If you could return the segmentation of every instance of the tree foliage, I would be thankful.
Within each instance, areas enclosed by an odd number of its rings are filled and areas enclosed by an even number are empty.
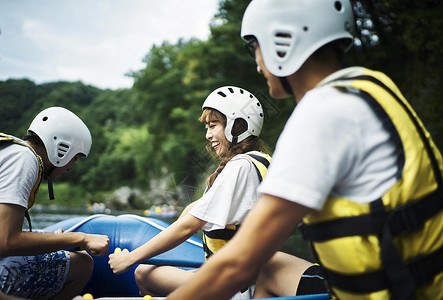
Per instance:
[[[351,55],[350,63],[363,65],[367,67],[383,71],[392,78],[423,120],[441,150],[443,145],[443,123],[442,119],[443,111],[441,104],[443,93],[439,80],[442,76],[443,54],[443,37],[442,33],[443,23],[441,16],[443,12],[443,6],[441,1],[435,0],[373,0],[365,1],[353,0],[356,16],[357,32],[360,42]]]

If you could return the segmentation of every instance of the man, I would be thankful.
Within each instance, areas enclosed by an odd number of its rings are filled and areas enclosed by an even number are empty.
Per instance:
[[[325,272],[331,294],[341,299],[413,299],[443,299],[443,234],[442,157],[423,125],[392,81],[385,74],[358,67],[342,69],[341,55],[352,42],[353,14],[349,0],[313,0],[307,1],[253,0],[245,12],[242,23],[242,37],[254,47],[257,69],[267,80],[271,97],[281,98],[294,94],[297,106],[281,134],[267,176],[259,188],[262,196],[234,238],[199,270],[186,286],[175,291],[168,299],[226,299],[237,290],[254,280],[263,265],[281,245],[303,219],[305,235],[309,238]]]
[[[62,249],[77,248],[89,250],[99,256],[107,254],[109,242],[108,236],[79,233],[46,233],[27,231],[22,231],[24,216],[28,216],[27,211],[33,204],[42,178],[47,179],[51,198],[52,198],[52,181],[71,168],[79,157],[88,155],[92,144],[92,139],[88,128],[75,114],[61,107],[51,107],[38,114],[32,122],[24,140],[5,134],[0,134],[0,228],[0,291],[8,295],[31,299],[70,299],[79,294],[90,279],[93,267],[93,259],[84,251],[66,251]]]

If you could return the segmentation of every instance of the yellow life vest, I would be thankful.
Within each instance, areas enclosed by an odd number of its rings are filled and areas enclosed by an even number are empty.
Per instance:
[[[443,168],[442,157],[421,121],[392,81],[382,73],[364,69],[361,75],[350,78],[341,78],[326,84],[360,95],[374,110],[379,117],[397,145],[399,155],[397,181],[382,197],[367,204],[360,204],[344,198],[329,198],[321,211],[309,213],[303,220],[302,231],[311,244],[326,274],[331,294],[341,299],[443,299]]]
[[[13,136],[2,133],[0,133],[0,144],[7,143],[13,144],[12,143],[24,146],[31,150],[32,152],[36,157],[38,161],[39,167],[38,178],[32,189],[28,199],[28,209],[25,214],[26,219],[28,220],[29,226],[29,230],[32,231],[32,228],[30,219],[28,211],[33,205],[41,182],[42,181],[43,171],[43,163],[42,159],[35,151],[31,146],[22,140],[17,138]]]
[[[207,259],[214,253],[223,247],[234,235],[238,229],[239,229],[240,225],[232,225],[228,224],[224,229],[213,230],[209,231],[203,231],[203,247],[206,254],[205,257]],[[261,182],[265,176],[271,160],[271,156],[261,153],[260,155],[247,153],[242,155],[250,160],[253,164],[256,169],[259,180]]]

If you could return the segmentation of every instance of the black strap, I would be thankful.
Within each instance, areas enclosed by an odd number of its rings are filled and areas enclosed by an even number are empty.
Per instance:
[[[413,299],[416,291],[415,285],[410,273],[402,259],[398,253],[393,241],[393,237],[387,222],[387,214],[383,203],[381,199],[371,202],[371,215],[373,219],[373,224],[378,227],[377,229],[380,248],[380,257],[391,287],[391,294],[394,299]]]
[[[54,171],[56,167],[55,166],[51,166],[51,167],[48,171],[44,176],[48,183],[48,188],[49,198],[50,200],[54,200],[55,199],[53,189],[53,185],[51,175],[53,171]]]
[[[230,146],[231,148],[237,144],[238,142],[238,136],[233,136],[232,141],[230,144]]]
[[[216,239],[230,240],[233,237],[240,226],[241,225],[235,225],[235,229],[227,228],[214,230],[208,231],[204,231],[204,233],[207,237],[211,238]]]
[[[287,77],[279,77],[280,81],[282,85],[282,86],[287,93],[291,95],[293,95],[294,94],[291,86],[288,81]]]
[[[347,275],[335,272],[325,268],[324,269],[328,281],[338,288],[344,290],[354,293],[370,293],[391,288],[390,282],[388,276],[384,270],[358,275]],[[432,282],[433,278],[443,270],[443,247],[428,255],[408,262],[406,264],[408,272],[418,287]]]
[[[212,257],[213,253],[209,248],[207,245],[206,238],[205,234],[204,236],[203,234],[203,249],[206,254],[206,259],[208,259],[211,255]]]
[[[428,195],[420,200],[402,207],[386,212],[387,216],[387,224],[393,236],[400,234],[404,235],[419,229],[423,227],[426,221],[442,211],[443,207],[442,191],[440,189]],[[366,214],[359,216],[342,218],[330,221],[314,224],[301,224],[300,228],[306,238],[314,242],[320,242],[336,238],[346,237],[350,236],[376,234],[378,225],[373,223],[373,219],[370,214]]]
[[[29,227],[29,231],[32,232],[32,227],[31,220],[28,210],[26,210],[25,213],[25,218],[27,219]]]
[[[259,155],[247,153],[247,155],[248,155],[261,163],[267,168],[269,168],[270,163],[266,158]]]
[[[265,158],[261,156],[253,154],[248,153],[245,155],[247,155],[258,161],[262,164],[268,169],[270,164],[270,162]],[[253,163],[254,166],[258,175],[259,181],[260,182],[262,182],[263,179],[261,174],[257,166]]]
[[[238,229],[239,229],[240,225],[235,225],[234,224],[235,228],[227,228],[215,230],[207,231],[203,231],[203,249],[206,254],[206,258],[209,258],[213,253],[209,248],[206,241],[206,237],[213,239],[220,239],[225,240],[227,241],[232,239]]]

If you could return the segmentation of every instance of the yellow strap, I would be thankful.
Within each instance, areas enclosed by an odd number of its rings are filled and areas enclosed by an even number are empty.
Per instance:
[[[259,161],[255,159],[247,154],[244,154],[245,158],[246,157],[256,166],[260,173],[262,177],[262,179],[264,179],[267,172],[267,167]],[[271,155],[261,153],[258,155],[264,158],[269,162],[271,162]]]

